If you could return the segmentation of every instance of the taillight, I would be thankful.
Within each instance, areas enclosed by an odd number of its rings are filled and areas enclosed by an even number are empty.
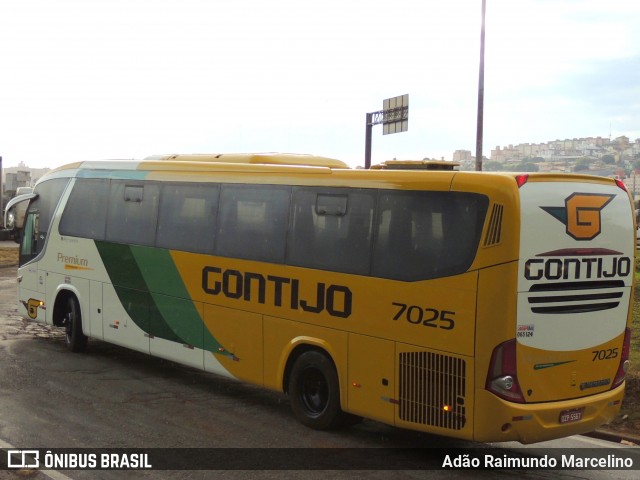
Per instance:
[[[485,388],[502,398],[509,401],[520,403],[525,403],[525,401],[517,379],[516,352],[516,340],[512,339],[497,346],[493,351],[490,364]]]
[[[626,373],[630,365],[629,357],[630,351],[631,329],[626,327],[624,341],[622,349],[619,367],[613,382],[612,388],[615,388],[621,384],[625,379]]]
[[[518,188],[520,188],[525,184],[526,184],[529,179],[529,175],[527,174],[516,175],[516,180]]]
[[[622,179],[616,178],[615,181],[616,185],[620,188],[626,192],[628,191],[626,185]]]

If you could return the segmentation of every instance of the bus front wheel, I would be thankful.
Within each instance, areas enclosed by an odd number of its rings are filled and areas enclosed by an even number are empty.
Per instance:
[[[66,301],[66,307],[64,319],[65,333],[65,342],[69,350],[73,352],[83,352],[86,350],[87,338],[83,333],[82,328],[82,320],[79,305],[77,299],[73,296],[69,296]]]
[[[288,391],[290,398],[292,410],[295,416],[301,423],[317,430],[329,430],[342,425],[344,415],[340,407],[339,381],[334,364],[328,356],[318,351],[312,350],[304,353],[298,357],[294,364],[290,374]]]

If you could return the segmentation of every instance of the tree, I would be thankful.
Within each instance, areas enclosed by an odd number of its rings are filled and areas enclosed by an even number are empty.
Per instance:
[[[584,171],[589,169],[589,166],[591,162],[592,161],[588,158],[583,157],[577,160],[574,167],[574,171]]]
[[[609,154],[604,154],[601,159],[603,163],[610,165],[614,164],[615,162],[615,158],[613,155]]]
[[[500,171],[504,171],[504,167],[502,163],[494,161],[491,161],[483,163],[483,170],[486,171],[490,171],[495,172]]]
[[[520,171],[525,172],[537,172],[539,171],[539,167],[534,163],[530,162],[522,162],[519,167]]]

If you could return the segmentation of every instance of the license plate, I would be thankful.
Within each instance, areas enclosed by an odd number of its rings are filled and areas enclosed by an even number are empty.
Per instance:
[[[569,423],[580,421],[584,412],[584,408],[579,408],[575,409],[571,409],[560,412],[559,421],[560,424],[564,424]]]

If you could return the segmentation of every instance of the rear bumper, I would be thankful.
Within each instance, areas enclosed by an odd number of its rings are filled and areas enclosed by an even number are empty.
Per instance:
[[[524,444],[532,443],[590,432],[614,419],[620,409],[624,391],[625,383],[615,389],[595,395],[576,399],[545,403],[527,404],[518,404],[505,401],[485,390],[476,390],[476,397],[474,421],[474,440],[484,442],[518,441]],[[561,411],[584,408],[581,421],[560,424],[559,419]]]

